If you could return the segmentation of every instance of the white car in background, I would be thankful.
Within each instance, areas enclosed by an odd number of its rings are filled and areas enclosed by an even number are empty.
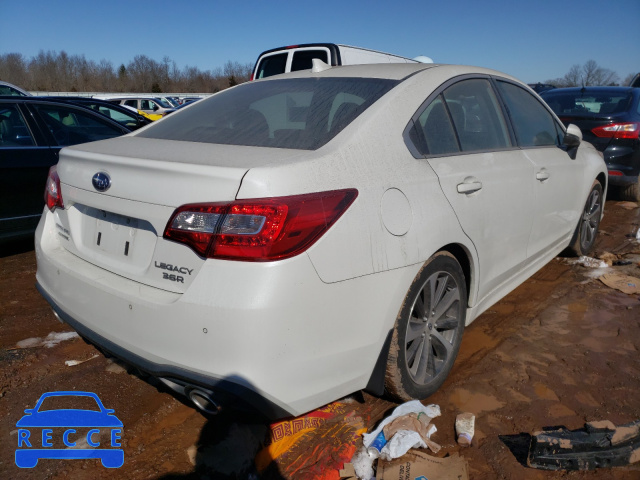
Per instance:
[[[123,97],[110,95],[104,95],[102,96],[96,96],[96,98],[108,101],[143,112],[150,115],[156,114],[161,115],[166,115],[175,111],[175,106],[166,99],[159,97],[137,96],[127,96]]]
[[[358,47],[327,43],[310,43],[293,45],[266,50],[260,54],[252,71],[251,80],[260,79],[279,74],[311,69],[313,60],[318,59],[330,66],[368,64],[397,63],[434,63],[429,57],[421,56],[412,59],[396,55]]]
[[[465,326],[566,248],[583,255],[592,249],[603,212],[608,173],[602,158],[573,125],[566,130],[550,109],[526,86],[503,73],[475,67],[420,64],[396,64],[332,67],[315,60],[313,69],[243,84],[219,93],[142,130],[120,138],[65,148],[47,183],[47,204],[36,234],[37,286],[59,317],[100,348],[157,377],[211,414],[239,397],[272,417],[301,414],[363,388],[402,400],[428,397],[442,384],[454,363]]]

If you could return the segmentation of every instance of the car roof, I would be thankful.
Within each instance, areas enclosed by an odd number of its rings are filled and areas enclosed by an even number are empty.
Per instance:
[[[35,96],[31,96],[27,97],[21,96],[0,95],[0,102],[10,101],[14,103],[18,102],[25,103],[43,103],[70,106],[98,117],[107,122],[129,132],[132,130],[124,126],[100,113],[99,113],[92,109],[79,103],[52,98]]]
[[[557,88],[542,93],[552,95],[564,93],[571,93],[583,91],[586,92],[595,93],[608,91],[609,92],[613,91],[620,92],[629,92],[640,91],[640,89],[626,86],[588,86],[584,87],[571,87]]]

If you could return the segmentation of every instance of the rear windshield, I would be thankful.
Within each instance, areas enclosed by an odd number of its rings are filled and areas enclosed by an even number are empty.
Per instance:
[[[342,130],[367,108],[399,82],[394,80],[359,78],[331,78],[309,79],[303,78],[247,83],[200,101],[188,109],[170,116],[140,132],[139,137],[220,144],[314,150],[324,145]]]
[[[577,90],[572,92],[557,92],[551,91],[543,93],[542,97],[553,111],[558,115],[566,114],[579,115],[592,115],[613,114],[627,111],[630,107],[632,99],[632,94],[627,91],[612,91],[602,90],[595,92],[591,92],[588,90]]]

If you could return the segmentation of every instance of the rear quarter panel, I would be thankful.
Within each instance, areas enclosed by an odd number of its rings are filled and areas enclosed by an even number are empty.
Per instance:
[[[345,188],[357,188],[359,193],[355,202],[330,230],[307,251],[321,279],[327,284],[424,262],[439,249],[450,243],[459,243],[469,252],[471,263],[475,264],[475,251],[470,241],[462,231],[453,211],[442,192],[436,175],[425,160],[414,158],[405,145],[402,134],[413,113],[434,89],[449,77],[444,73],[435,73],[421,79],[419,74],[404,81],[372,106],[330,142],[319,150],[310,152],[296,162],[287,162],[250,169],[243,180],[237,198],[254,198],[287,195]],[[407,219],[408,227],[406,233],[391,232],[387,227],[393,222],[392,208],[399,208],[398,214]],[[392,189],[400,190],[407,201],[387,204],[385,193]],[[402,195],[391,195],[396,199]]]

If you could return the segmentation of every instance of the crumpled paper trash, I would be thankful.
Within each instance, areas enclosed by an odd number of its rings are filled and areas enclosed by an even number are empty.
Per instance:
[[[440,407],[437,405],[431,405],[425,406],[418,400],[412,400],[396,407],[392,413],[379,424],[377,428],[370,433],[363,434],[363,444],[367,449],[373,441],[383,429],[387,425],[397,418],[412,413],[423,413],[432,419],[441,415]]]
[[[364,449],[368,449],[382,430],[388,440],[380,452],[380,457],[389,460],[400,457],[412,448],[429,448],[435,452],[439,451],[441,447],[436,443],[430,440],[430,436],[437,431],[436,426],[430,423],[432,419],[441,415],[440,407],[436,405],[425,406],[418,400],[412,400],[399,406],[370,433],[364,433],[363,438]]]
[[[422,412],[418,413],[413,412],[406,415],[401,416],[395,419],[383,428],[385,438],[389,439],[385,446],[381,449],[380,457],[386,460],[390,460],[401,457],[411,448],[430,448],[435,454],[441,449],[440,445],[431,440],[430,436],[437,431],[436,426],[430,423],[432,418]]]

